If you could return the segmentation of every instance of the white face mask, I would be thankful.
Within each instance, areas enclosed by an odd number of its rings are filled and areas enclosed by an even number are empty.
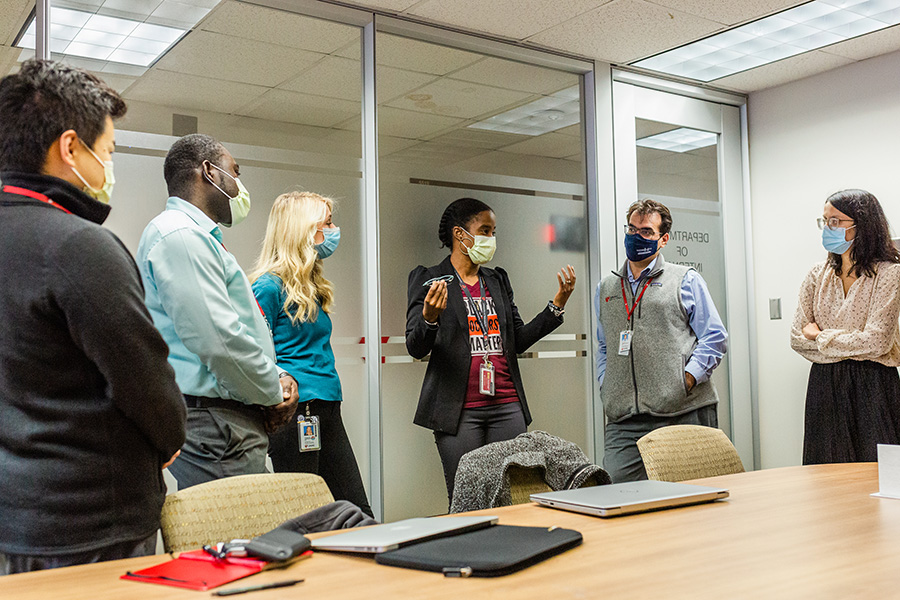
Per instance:
[[[463,232],[474,240],[472,247],[466,247],[465,244],[461,244],[464,249],[463,252],[467,254],[474,264],[481,264],[489,262],[493,257],[496,250],[496,238],[492,236],[473,235],[461,228]]]
[[[115,183],[112,161],[104,161],[84,142],[79,138],[82,144],[91,154],[104,168],[104,182],[99,190],[87,183],[86,179],[73,167],[71,167],[74,173],[84,185],[83,191],[90,196],[103,203],[109,204]]]
[[[249,212],[251,205],[249,192],[242,183],[239,178],[234,177],[224,170],[214,164],[209,164],[234,180],[238,188],[238,194],[233,197],[229,196],[225,191],[214,183],[211,179],[207,178],[209,182],[228,198],[232,218],[230,223],[223,223],[224,226],[229,227],[235,226],[245,219]]]

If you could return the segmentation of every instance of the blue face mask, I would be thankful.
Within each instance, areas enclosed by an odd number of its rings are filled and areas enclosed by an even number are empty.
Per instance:
[[[340,239],[340,230],[339,226],[334,228],[326,228],[322,229],[324,237],[324,242],[314,245],[320,259],[325,259],[332,255],[338,246]]]
[[[849,241],[845,240],[845,235],[848,228],[842,228],[832,229],[825,227],[822,231],[822,243],[824,247],[828,252],[841,255],[850,248],[853,240]]]
[[[626,234],[624,243],[627,259],[632,262],[640,262],[652,256],[657,252],[658,244],[658,240],[647,240],[637,234]]]

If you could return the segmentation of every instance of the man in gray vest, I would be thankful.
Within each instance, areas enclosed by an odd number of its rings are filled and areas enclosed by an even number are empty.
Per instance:
[[[717,393],[709,378],[727,350],[727,334],[704,280],[694,269],[666,262],[660,253],[669,241],[672,218],[667,206],[650,199],[634,202],[628,209],[625,245],[627,259],[620,269],[603,279],[596,289],[595,306],[598,317],[598,345],[597,374],[607,422],[603,465],[614,482],[648,479],[636,443],[644,434],[666,425],[689,424],[717,427]]]

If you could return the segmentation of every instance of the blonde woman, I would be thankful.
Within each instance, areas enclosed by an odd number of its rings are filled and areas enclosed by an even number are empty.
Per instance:
[[[291,425],[270,435],[269,454],[276,472],[310,472],[322,476],[336,500],[349,500],[368,514],[372,514],[353,451],[341,419],[342,390],[331,345],[332,323],[329,315],[334,304],[333,287],[323,274],[323,261],[334,252],[340,239],[340,229],[332,222],[333,200],[310,192],[291,192],[277,197],[270,213],[261,254],[251,274],[252,288],[272,332],[279,368],[291,374],[298,383],[299,405]]]

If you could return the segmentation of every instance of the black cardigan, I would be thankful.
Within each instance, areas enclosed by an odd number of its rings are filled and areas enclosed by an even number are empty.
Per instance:
[[[168,349],[145,307],[138,270],[126,247],[109,231],[100,226],[110,209],[59,178],[4,171],[1,183],[42,193],[73,214],[20,194],[0,193],[0,553],[56,555],[76,553],[147,538],[157,530],[166,490],[160,468],[184,443],[186,409],[167,359]]]
[[[409,274],[406,343],[409,355],[420,359],[431,353],[414,421],[418,425],[440,432],[456,434],[466,395],[471,362],[467,313],[458,282],[454,279],[448,286],[448,304],[438,321],[438,327],[430,327],[425,323],[422,311],[428,288],[422,284],[433,277],[455,274],[449,256],[438,265],[428,268],[419,265]],[[563,317],[556,318],[548,306],[526,325],[521,318],[513,300],[513,293],[507,272],[501,268],[494,269],[482,267],[479,271],[496,305],[505,355],[511,377],[519,397],[527,425],[532,420],[524,392],[517,357],[536,342],[562,324]]]

